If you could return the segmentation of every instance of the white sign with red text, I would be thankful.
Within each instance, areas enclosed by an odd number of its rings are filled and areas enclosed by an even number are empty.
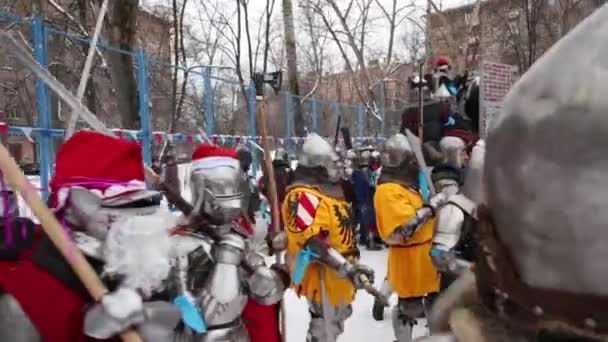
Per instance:
[[[479,95],[480,113],[479,127],[480,135],[485,139],[489,130],[492,126],[492,122],[500,113],[502,109],[502,102],[515,80],[517,68],[511,65],[488,62],[482,62],[480,70],[480,91]]]

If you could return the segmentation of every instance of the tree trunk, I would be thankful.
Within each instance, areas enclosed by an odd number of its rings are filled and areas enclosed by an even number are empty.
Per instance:
[[[179,26],[178,15],[177,0],[173,0],[172,4],[173,26],[173,63],[174,65],[172,79],[172,97],[171,95],[172,110],[170,123],[168,131],[174,134],[174,129],[176,124],[177,116],[177,99],[178,77],[179,69],[176,67],[180,64],[179,55],[179,36],[180,32],[178,26]]]
[[[112,82],[117,100],[118,107],[121,117],[122,128],[133,129],[139,129],[140,125],[139,110],[139,106],[147,106],[147,103],[141,103],[138,98],[137,84],[135,70],[133,63],[133,59],[131,55],[107,51],[109,69]],[[116,0],[111,2],[113,6],[110,15],[110,44],[123,50],[134,51],[139,0]]]
[[[291,94],[298,96],[300,95],[298,79],[297,52],[294,23],[293,8],[292,0],[282,0],[282,10],[284,27],[285,45],[285,50],[287,62],[287,69],[288,89]],[[305,124],[299,100],[296,100],[296,105],[294,113],[294,126],[296,136],[301,136],[305,135]]]

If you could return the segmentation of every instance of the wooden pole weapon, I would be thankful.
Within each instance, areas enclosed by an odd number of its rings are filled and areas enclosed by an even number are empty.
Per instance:
[[[276,234],[281,232],[280,223],[280,218],[277,187],[274,170],[272,162],[269,143],[267,134],[267,130],[265,116],[265,103],[263,94],[256,97],[257,107],[257,117],[260,134],[262,138],[262,144],[264,152],[264,162],[266,170],[268,189],[271,211],[272,231]],[[286,342],[286,314],[285,303],[282,299],[280,312],[281,314],[281,331],[282,341]],[[282,257],[281,253],[276,253],[276,263],[282,263]]]

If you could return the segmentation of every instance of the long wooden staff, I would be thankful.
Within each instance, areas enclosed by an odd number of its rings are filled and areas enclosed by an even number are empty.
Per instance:
[[[257,96],[256,100],[258,104],[257,109],[257,119],[262,139],[262,144],[264,152],[264,162],[266,170],[266,174],[268,185],[268,191],[270,199],[272,223],[272,228],[274,233],[280,233],[280,218],[277,188],[274,170],[272,166],[272,162],[267,132],[265,116],[265,102],[263,96]],[[281,310],[280,308],[282,341],[286,342],[286,315],[285,302],[281,300]],[[282,260],[281,253],[276,253],[276,262],[281,264]]]
[[[26,178],[3,144],[0,144],[0,169],[14,189],[18,191],[39,221],[42,228],[53,243],[66,260],[72,269],[94,300],[99,301],[108,291],[94,270],[77,247],[72,243],[66,235],[61,225],[48,207],[47,207],[38,194]],[[120,334],[124,342],[138,342],[142,341],[138,334],[131,330]]]

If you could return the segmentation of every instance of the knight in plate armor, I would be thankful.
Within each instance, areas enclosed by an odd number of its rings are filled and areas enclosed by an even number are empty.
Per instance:
[[[176,244],[180,245],[172,279],[172,292],[175,300],[187,307],[193,307],[201,316],[184,321],[178,340],[204,342],[229,341],[241,342],[251,340],[241,316],[249,297],[262,305],[276,304],[282,299],[284,291],[289,284],[289,275],[278,265],[267,267],[262,255],[251,249],[249,243],[253,230],[246,211],[248,206],[244,195],[248,187],[236,150],[210,145],[200,145],[193,154],[191,181],[193,204],[193,209],[187,229],[176,237]]]
[[[451,74],[451,67],[449,59],[445,57],[439,57],[435,64],[435,72],[433,76],[433,81],[434,83],[432,88],[435,90],[433,96],[437,98],[446,100],[453,99],[457,92],[458,86],[455,81],[453,76]]]
[[[608,6],[604,5],[579,24],[542,56],[515,84],[505,99],[501,115],[495,118],[487,137],[487,150],[484,172],[486,191],[484,205],[478,209],[479,255],[473,271],[465,273],[436,301],[432,317],[437,333],[423,341],[519,341],[526,342],[571,341],[587,342],[608,340],[608,300],[606,254],[608,213],[605,209],[608,165],[603,143],[608,135],[607,103],[605,93],[608,74],[603,60],[608,48],[604,43],[608,35]]]
[[[374,198],[378,227],[381,237],[389,246],[389,251],[387,277],[390,287],[399,297],[398,305],[393,309],[392,316],[395,335],[399,342],[412,341],[412,331],[417,319],[425,316],[425,305],[430,297],[439,290],[439,276],[432,263],[430,255],[434,224],[434,214],[445,201],[445,195],[441,193],[432,198],[425,204],[418,190],[419,165],[412,148],[406,136],[400,133],[391,137],[386,141],[382,155],[382,172]]]
[[[458,137],[452,136],[446,136],[439,142],[444,158],[443,163],[433,168],[432,179],[437,191],[446,195],[450,200],[437,211],[435,232],[431,251],[431,255],[434,265],[442,274],[442,288],[446,288],[470,262],[474,262],[474,257],[473,216],[476,205],[462,193],[462,189],[468,157],[465,141]]]
[[[26,231],[30,245],[20,250],[11,260],[0,260],[0,340],[13,342],[114,340],[129,327],[135,327],[145,342],[169,341],[179,320],[179,308],[166,301],[151,301],[161,297],[170,268],[170,239],[168,231],[174,224],[174,216],[160,205],[160,193],[146,190],[140,144],[91,132],[79,132],[63,144],[57,154],[55,174],[51,182],[50,205],[75,243],[72,247],[80,249],[101,277],[110,291],[96,304],[59,252],[40,229]]]
[[[373,272],[370,268],[358,263],[359,256],[353,223],[350,213],[351,208],[345,200],[340,182],[343,176],[343,166],[338,155],[329,143],[318,135],[312,133],[306,138],[294,176],[294,181],[288,189],[282,212],[288,238],[287,261],[293,276],[293,287],[297,294],[307,299],[311,316],[311,320],[306,340],[310,342],[334,342],[344,330],[344,323],[352,313],[351,303],[354,299],[356,290],[373,280]]]

